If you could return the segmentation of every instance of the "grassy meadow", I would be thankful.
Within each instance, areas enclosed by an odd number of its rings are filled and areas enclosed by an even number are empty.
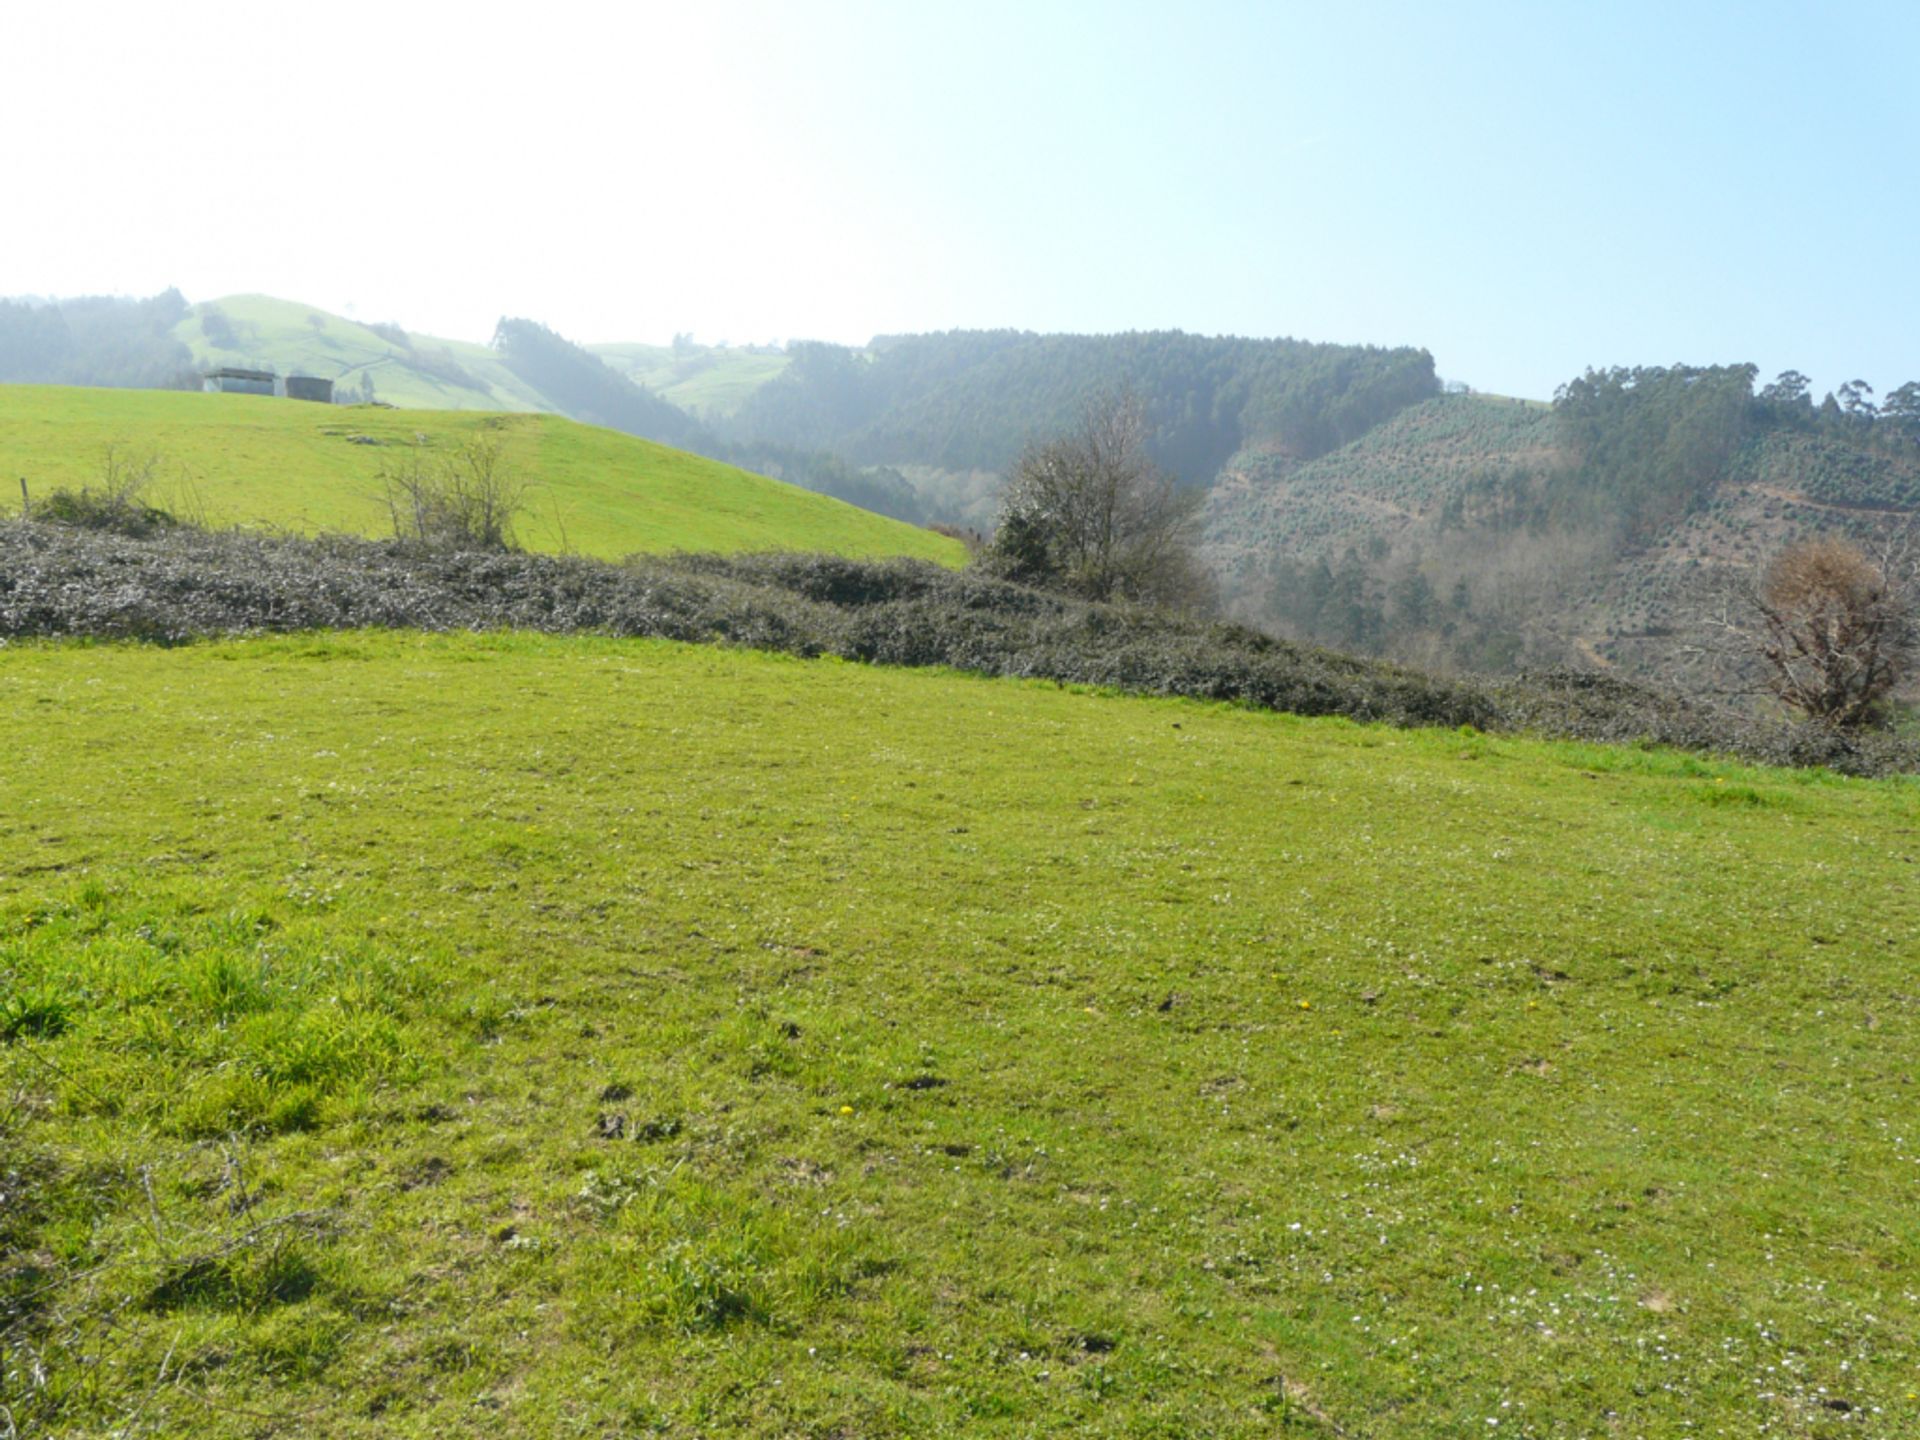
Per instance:
[[[156,460],[148,501],[212,524],[278,527],[297,532],[392,533],[380,469],[398,464],[422,434],[432,452],[445,452],[478,435],[497,441],[508,464],[531,484],[518,538],[531,549],[614,558],[635,552],[797,549],[855,556],[913,556],[959,565],[966,555],[960,543],[827,497],[642,439],[545,414],[493,414],[331,406],[242,395],[5,385],[0,396],[0,509],[18,513],[18,477],[26,476],[30,496],[100,483],[109,447],[130,461]]]
[[[22,1434],[431,1436],[1909,1436],[1920,1432],[1920,886],[1920,785],[1738,767],[1664,753],[1378,728],[1064,688],[638,641],[354,633],[182,647],[15,646],[0,657],[0,1415]]]

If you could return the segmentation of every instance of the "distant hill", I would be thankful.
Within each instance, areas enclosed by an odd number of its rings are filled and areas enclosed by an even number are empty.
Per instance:
[[[995,482],[1027,442],[1071,426],[1090,397],[1129,388],[1147,403],[1156,459],[1188,484],[1209,485],[1230,456],[1252,447],[1309,458],[1356,438],[1403,408],[1438,392],[1431,356],[1424,351],[1152,332],[1100,336],[1046,335],[1015,331],[957,331],[926,335],[879,337],[864,349],[813,343],[791,346],[791,364],[759,387],[717,429],[724,438],[828,452],[857,466],[894,468],[910,480],[939,517],[986,525],[993,518]]]
[[[177,289],[150,298],[86,297],[52,300],[36,297],[0,298],[0,383],[66,384],[142,388],[198,388],[199,378],[194,356],[173,332],[191,309]]]
[[[1206,549],[1235,615],[1304,640],[1426,665],[1496,671],[1563,663],[1657,674],[1675,653],[1701,576],[1722,565],[1753,563],[1798,535],[1869,532],[1920,511],[1920,389],[1904,386],[1876,408],[1856,385],[1816,406],[1792,373],[1762,388],[1749,365],[1595,371],[1567,385],[1556,404],[1440,392],[1427,351],[1153,332],[1091,337],[988,330],[879,337],[862,348],[803,341],[787,348],[578,343],[531,319],[503,318],[490,345],[434,339],[258,295],[190,305],[172,291],[148,301],[0,302],[0,377],[120,385],[188,384],[208,364],[249,364],[334,378],[342,396],[445,411],[555,413],[710,458],[905,521],[991,528],[1005,470],[1030,439],[1066,428],[1091,396],[1128,387],[1147,401],[1156,458],[1188,484],[1208,488]],[[588,523],[590,549],[642,548],[622,525]]]
[[[192,306],[173,331],[201,368],[237,364],[333,379],[340,395],[414,408],[450,410],[549,411],[559,408],[513,373],[492,347],[411,334],[392,324],[360,324],[299,303],[256,295],[236,295]]]
[[[510,372],[540,395],[549,407],[579,420],[712,455],[718,454],[711,437],[696,418],[625,377],[599,357],[535,321],[505,317],[497,323],[492,349]]]
[[[767,347],[706,346],[680,342],[668,347],[635,343],[596,344],[584,347],[626,378],[702,420],[710,422],[732,416],[759,387],[780,376],[787,368],[790,359],[783,351]]]
[[[1920,434],[1897,417],[1872,421],[1753,395],[1751,366],[1688,371],[1609,372],[1589,407],[1570,386],[1557,406],[1475,395],[1445,395],[1410,408],[1351,444],[1310,462],[1246,451],[1231,460],[1208,498],[1206,548],[1238,615],[1300,638],[1425,663],[1494,670],[1564,663],[1657,674],[1671,658],[1703,574],[1720,565],[1754,565],[1791,540],[1818,533],[1867,536],[1920,513]]]
[[[902,517],[990,528],[1002,476],[1026,442],[1072,425],[1088,399],[1130,387],[1149,403],[1155,457],[1191,485],[1211,484],[1228,458],[1249,446],[1300,458],[1322,454],[1439,390],[1430,354],[1416,350],[1193,336],[1176,331],[1083,337],[1000,331],[881,337],[861,348],[802,341],[783,354],[696,346],[576,345],[573,362],[563,365],[551,331],[536,335],[542,359],[578,382],[577,388],[530,369],[512,354],[527,322],[505,321],[499,339],[517,371],[563,410],[648,433]],[[676,429],[657,406],[676,400],[698,421],[698,429]],[[590,359],[633,384],[633,392],[616,396]],[[632,420],[608,418],[616,408]]]
[[[638,438],[547,414],[507,414],[320,405],[250,396],[16,385],[0,393],[0,505],[18,509],[15,476],[26,476],[31,494],[98,483],[108,447],[136,463],[155,459],[151,502],[210,522],[276,526],[302,532],[388,533],[389,520],[380,473],[418,443],[439,454],[478,434],[497,439],[506,458],[532,485],[519,537],[531,548],[613,557],[644,551],[820,550],[855,556],[917,556],[955,565],[965,557],[958,542],[803,489]]]
[[[234,295],[193,305],[172,291],[152,301],[0,302],[0,377],[18,382],[192,387],[206,367],[236,365],[332,378],[341,398],[421,409],[554,412],[739,464],[898,518],[990,528],[1004,471],[1027,442],[1072,424],[1088,398],[1129,387],[1149,403],[1155,457],[1190,485],[1209,485],[1237,452],[1252,451],[1306,461],[1348,442],[1439,389],[1425,351],[1153,332],[1089,336],[982,331],[879,337],[863,348],[802,341],[781,352],[759,347],[577,343],[528,318],[503,318],[490,345],[412,334],[394,324],[351,321],[305,304],[258,295]]]
[[[234,295],[186,307],[170,330],[197,368],[236,364],[333,378],[344,394],[415,408],[549,411],[572,414],[566,397],[531,379],[499,342],[487,345],[409,333],[395,324],[349,320],[302,303],[257,295]],[[563,342],[684,415],[679,426],[733,413],[754,389],[779,375],[789,363],[784,353],[763,348],[625,343],[586,346]],[[512,318],[502,323],[511,331],[537,325]]]

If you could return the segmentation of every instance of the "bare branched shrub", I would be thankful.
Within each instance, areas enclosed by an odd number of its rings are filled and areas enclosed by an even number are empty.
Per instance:
[[[524,509],[529,485],[503,456],[498,442],[490,436],[475,436],[447,454],[433,454],[425,437],[418,437],[400,460],[383,463],[379,473],[397,539],[434,548],[500,551],[516,549],[514,526]]]
[[[1880,721],[1890,695],[1914,657],[1916,630],[1913,592],[1852,542],[1819,539],[1791,547],[1774,557],[1755,592],[1757,615],[1764,634],[1763,653],[1775,695],[1808,718],[1844,729]]]
[[[1822,537],[1783,548],[1762,570],[1726,573],[1710,582],[1697,615],[1701,639],[1688,648],[1720,692],[1770,695],[1806,721],[1845,732],[1884,722],[1896,688],[1913,673],[1920,658],[1920,554],[1911,531],[1891,531],[1871,551],[1850,540]]]

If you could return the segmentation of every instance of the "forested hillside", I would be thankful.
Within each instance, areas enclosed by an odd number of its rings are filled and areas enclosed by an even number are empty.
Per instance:
[[[494,347],[514,374],[541,395],[549,406],[569,416],[692,451],[913,523],[925,523],[933,509],[896,470],[852,465],[827,451],[762,439],[743,439],[703,423],[632,378],[636,362],[630,350],[624,363],[571,342],[544,325],[522,319],[503,319],[495,332]]]
[[[750,395],[731,423],[741,437],[832,451],[857,464],[925,467],[952,474],[1004,471],[1026,442],[1069,425],[1089,398],[1104,391],[1131,388],[1148,403],[1156,459],[1190,484],[1208,484],[1231,455],[1251,446],[1309,459],[1356,438],[1405,407],[1437,392],[1432,357],[1423,351],[1195,336],[1173,331],[1085,337],[993,330],[879,338],[865,351],[820,344],[795,345],[788,369]]]
[[[1238,613],[1294,635],[1355,650],[1478,669],[1573,663],[1656,673],[1672,658],[1704,577],[1717,567],[1752,564],[1794,538],[1835,531],[1867,538],[1920,512],[1920,386],[1902,385],[1877,406],[1858,383],[1815,406],[1804,378],[1791,371],[1756,391],[1754,366],[1594,370],[1561,388],[1552,406],[1472,395],[1446,395],[1414,407],[1350,445],[1307,464],[1273,453],[1237,455],[1209,499],[1207,545]]]
[[[188,303],[176,289],[148,299],[134,300],[110,297],[88,297],[54,301],[0,300],[0,383],[36,383],[145,388],[198,388],[194,356],[173,332],[189,311]]]
[[[602,359],[565,339],[546,326],[526,319],[504,318],[497,324],[493,344],[508,368],[556,409],[570,417],[683,448],[702,449],[707,438],[696,420],[608,366]]]

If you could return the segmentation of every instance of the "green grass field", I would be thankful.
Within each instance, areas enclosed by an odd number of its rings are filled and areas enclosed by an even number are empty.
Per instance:
[[[0,396],[0,508],[18,513],[17,477],[26,476],[30,495],[99,483],[109,446],[128,458],[158,457],[149,501],[213,524],[267,525],[305,533],[332,530],[374,535],[392,532],[379,469],[397,463],[421,433],[438,452],[480,433],[497,439],[509,464],[532,483],[518,537],[528,548],[615,557],[634,552],[799,549],[862,556],[909,555],[959,565],[966,555],[960,543],[836,500],[641,439],[546,414],[498,415],[319,405],[254,396],[5,385]]]
[[[0,652],[0,1286],[8,1311],[0,1402],[22,1435],[383,1435],[1896,1437],[1920,1433],[1919,785],[1739,768],[1667,754],[1378,729],[1201,705],[645,642],[353,634],[182,647],[18,647]]]

